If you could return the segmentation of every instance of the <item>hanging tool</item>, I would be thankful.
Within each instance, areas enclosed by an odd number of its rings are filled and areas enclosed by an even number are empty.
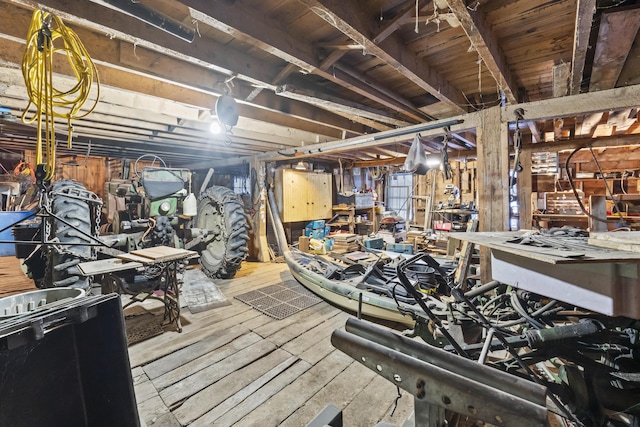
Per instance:
[[[97,70],[83,45],[75,33],[64,25],[61,19],[51,13],[36,9],[33,14],[27,37],[27,43],[22,64],[22,73],[30,100],[22,116],[22,121],[26,123],[37,122],[36,177],[38,185],[43,187],[52,179],[55,169],[56,142],[54,125],[56,117],[67,119],[68,135],[67,146],[71,147],[73,127],[72,120],[84,117],[93,111],[99,99],[99,82]],[[69,89],[54,88],[53,77],[54,54],[64,52],[78,82]],[[94,80],[98,92],[93,104],[89,110],[81,113],[80,110],[89,96]],[[35,113],[29,118],[29,111],[32,104],[36,107]],[[45,148],[44,153],[42,140],[43,126],[45,130]]]
[[[522,149],[522,136],[520,130],[520,121],[524,119],[524,110],[521,108],[519,108],[514,111],[515,119],[516,117],[514,136],[513,135],[515,156],[514,161],[514,169],[509,178],[509,191],[516,182],[517,174],[523,171],[523,168],[520,162],[520,156]]]
[[[448,159],[448,136],[450,129],[447,127],[444,128],[445,134],[444,132],[443,146],[440,151],[441,153],[441,168],[445,176],[446,181],[452,179],[452,173],[451,166]]]

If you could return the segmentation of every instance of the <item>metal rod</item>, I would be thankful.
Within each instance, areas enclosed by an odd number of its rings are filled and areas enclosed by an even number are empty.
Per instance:
[[[494,289],[498,287],[501,283],[497,281],[491,281],[485,284],[474,288],[465,293],[465,296],[470,299],[472,299],[477,296],[481,295]]]
[[[484,364],[487,355],[492,342],[493,337],[495,330],[494,328],[489,328],[486,339],[480,355],[478,361],[479,364]]]
[[[271,214],[269,216],[272,221],[279,249],[282,255],[288,250],[288,244],[282,223],[280,219],[279,214],[277,210],[277,205],[274,194],[272,189],[268,189],[268,207],[267,211]]]
[[[547,426],[547,411],[545,406],[536,404],[499,389],[451,371],[451,366],[444,368],[426,362],[398,351],[341,330],[336,330],[332,336],[331,341],[334,346],[386,379],[414,396],[418,413],[422,404],[434,405],[499,426]],[[495,371],[491,368],[471,362],[477,368],[484,368]],[[509,376],[509,383],[514,379]],[[456,359],[464,359],[456,356]]]
[[[29,219],[37,214],[38,214],[39,211],[34,211],[29,215],[25,217],[23,217],[16,221],[12,223],[1,229],[0,228],[0,233],[1,233],[14,226],[20,223]]]
[[[465,122],[462,118],[440,122],[430,122],[422,125],[418,125],[391,131],[385,131],[363,137],[357,137],[349,139],[321,144],[315,148],[313,147],[305,149],[294,149],[291,153],[279,151],[280,156],[291,156],[310,155],[316,153],[328,153],[345,148],[368,143],[421,132],[441,128],[450,127]],[[261,160],[270,160],[273,156],[271,152],[256,156]]]
[[[195,35],[195,30],[184,25],[180,22],[169,17],[136,1],[130,0],[89,0],[95,3],[114,9],[133,17],[175,36],[189,43],[193,42]]]
[[[346,321],[345,330],[348,332],[410,356],[473,380],[504,391],[513,395],[540,405],[544,405],[545,399],[546,387],[488,366],[479,366],[476,362],[435,347],[418,342],[373,325],[367,322],[351,318]]]

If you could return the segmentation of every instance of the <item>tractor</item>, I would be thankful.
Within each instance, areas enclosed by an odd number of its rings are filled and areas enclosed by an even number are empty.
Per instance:
[[[30,275],[39,287],[53,287],[66,286],[90,288],[90,280],[80,274],[77,267],[79,263],[139,249],[162,245],[193,250],[199,253],[202,270],[211,278],[232,278],[246,258],[249,226],[241,199],[227,187],[212,186],[202,191],[197,199],[191,191],[192,172],[188,169],[170,168],[163,163],[161,167],[147,166],[138,171],[136,160],[133,180],[116,180],[105,183],[106,204],[102,210],[102,200],[74,180],[55,181],[43,195],[41,224],[31,238],[45,243],[30,251],[24,262]],[[106,212],[110,225],[100,226],[101,212]]]

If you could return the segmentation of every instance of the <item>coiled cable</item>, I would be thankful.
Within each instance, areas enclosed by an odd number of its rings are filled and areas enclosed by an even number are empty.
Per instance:
[[[46,156],[44,180],[49,181],[54,176],[56,144],[54,124],[56,118],[63,118],[67,120],[68,132],[67,146],[71,148],[73,127],[72,120],[85,117],[95,109],[100,95],[100,88],[97,70],[87,51],[76,34],[64,24],[60,18],[46,11],[34,10],[27,37],[26,47],[22,64],[22,71],[26,87],[30,100],[22,115],[22,121],[26,123],[37,121],[37,133],[36,164],[41,165]],[[71,69],[76,79],[76,84],[67,89],[54,88],[53,81],[54,53],[65,53]],[[88,98],[94,81],[96,82],[97,95],[89,111],[79,112]],[[29,117],[29,109],[33,103],[37,111]],[[42,141],[43,127],[45,132],[45,149]]]

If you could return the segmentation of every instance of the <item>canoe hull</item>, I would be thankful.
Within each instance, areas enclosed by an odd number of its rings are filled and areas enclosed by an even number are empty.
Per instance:
[[[401,323],[409,327],[413,327],[415,323],[411,317],[400,313],[395,302],[391,299],[365,290],[358,289],[352,284],[328,279],[321,275],[302,266],[290,251],[286,251],[284,255],[285,260],[293,276],[305,287],[322,298],[338,306],[354,313],[358,312],[360,294],[362,294],[362,306],[361,310],[363,315],[379,319]]]

